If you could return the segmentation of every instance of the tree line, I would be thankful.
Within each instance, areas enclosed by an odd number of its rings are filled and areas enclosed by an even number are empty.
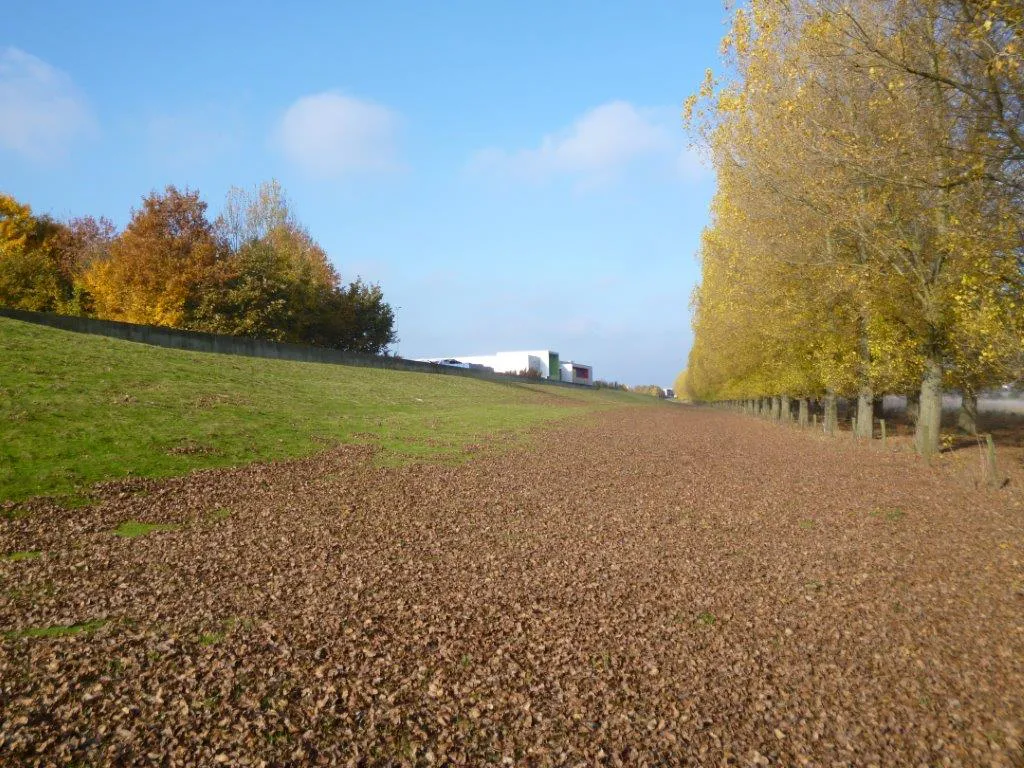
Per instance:
[[[20,309],[59,313],[320,346],[381,355],[395,342],[394,315],[379,286],[358,279],[345,285],[323,249],[296,218],[282,187],[274,180],[250,190],[235,188],[228,191],[222,213],[212,222],[207,214],[207,205],[196,191],[171,186],[146,196],[121,233],[108,219],[88,216],[63,221],[33,214],[29,206],[0,193],[0,305]]]
[[[662,399],[666,398],[666,391],[659,386],[651,384],[652,385],[636,385],[630,388],[630,391],[636,393],[650,396]]]
[[[870,438],[872,401],[883,393],[907,393],[916,422],[917,449],[929,453],[938,449],[943,388],[962,391],[964,424],[972,429],[980,389],[1021,379],[1024,365],[1024,9],[1018,0],[751,0],[735,12],[723,45],[725,75],[708,74],[701,88],[685,105],[684,120],[708,151],[717,176],[717,189],[700,247],[701,280],[692,297],[695,338],[684,379],[688,395],[702,401],[754,401],[765,398],[821,399],[826,421],[835,419],[838,396],[857,402],[857,433]]]

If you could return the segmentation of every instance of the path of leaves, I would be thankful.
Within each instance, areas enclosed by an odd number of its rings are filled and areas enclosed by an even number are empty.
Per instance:
[[[0,764],[315,765],[319,764],[720,765],[1020,765],[1024,706],[1024,508],[1017,490],[976,490],[940,466],[928,468],[911,456],[825,439],[736,415],[682,408],[647,408],[609,414],[593,424],[537,436],[535,450],[475,460],[460,467],[375,468],[366,449],[344,449],[308,460],[109,486],[92,507],[63,511],[39,502],[29,517],[0,522],[0,552],[41,551],[41,556],[0,563]],[[125,520],[180,525],[130,539],[111,534]],[[81,632],[49,637],[21,636],[26,629],[86,624]]]

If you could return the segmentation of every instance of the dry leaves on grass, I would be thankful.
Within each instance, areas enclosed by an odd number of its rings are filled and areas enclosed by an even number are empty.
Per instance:
[[[103,486],[91,507],[69,510],[35,501],[30,515],[1,522],[0,550],[41,555],[1,562],[0,629],[8,633],[0,646],[0,762],[14,764],[306,765],[313,764],[713,765],[1011,765],[1020,754],[1024,685],[1022,506],[1017,490],[977,492],[941,466],[925,467],[911,456],[820,438],[730,414],[678,408],[647,408],[608,414],[589,426],[536,435],[533,448],[459,465],[374,466],[369,448],[341,448],[312,459]],[[81,627],[49,637],[25,637],[26,629]],[[128,520],[144,532],[131,538],[112,533]]]

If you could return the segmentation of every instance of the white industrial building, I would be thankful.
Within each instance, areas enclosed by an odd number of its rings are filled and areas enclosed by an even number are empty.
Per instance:
[[[577,384],[593,385],[593,372],[591,366],[571,361],[563,361],[561,364],[561,380]]]
[[[591,366],[569,361],[561,361],[558,353],[550,350],[500,352],[492,355],[471,355],[429,359],[424,361],[444,365],[455,365],[468,368],[481,367],[490,369],[497,373],[519,374],[525,371],[534,371],[539,378],[589,385],[593,385],[593,372]]]

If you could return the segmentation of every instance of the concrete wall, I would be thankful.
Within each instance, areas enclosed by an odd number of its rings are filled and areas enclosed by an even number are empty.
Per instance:
[[[295,361],[382,368],[407,371],[465,376],[493,381],[522,383],[524,379],[482,371],[457,368],[395,357],[369,355],[313,346],[275,342],[154,326],[141,325],[88,318],[27,311],[0,307],[0,316],[68,331],[108,337],[173,349]],[[579,386],[568,383],[541,379],[533,381],[556,386]]]
[[[1024,399],[1011,395],[995,392],[991,393],[979,393],[978,406],[979,413],[1024,415]],[[906,407],[906,397],[902,395],[885,395],[883,399],[883,410],[887,413],[902,413]],[[943,393],[942,408],[944,413],[957,412],[961,404],[961,395],[952,393]]]

